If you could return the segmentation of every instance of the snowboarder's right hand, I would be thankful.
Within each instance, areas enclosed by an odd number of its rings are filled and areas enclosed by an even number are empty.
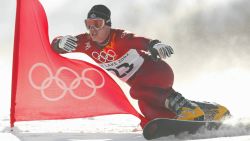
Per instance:
[[[71,52],[76,49],[77,45],[77,38],[73,36],[69,35],[62,37],[59,42],[59,48],[65,50],[67,52]]]

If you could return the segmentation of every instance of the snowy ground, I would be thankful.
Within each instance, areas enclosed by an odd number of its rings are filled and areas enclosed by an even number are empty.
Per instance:
[[[0,139],[6,141],[145,141],[142,135],[142,130],[134,131],[138,124],[139,120],[132,116],[128,115],[114,115],[110,116],[107,116],[91,118],[81,119],[61,120],[47,121],[37,121],[21,122],[17,122],[15,126],[14,131],[10,132],[9,124],[9,120],[5,119],[0,121],[1,126],[0,133]],[[174,136],[164,137],[156,140],[169,140],[173,141],[188,140],[217,141],[250,141],[250,118],[247,119],[234,119],[226,122],[226,124],[220,130],[216,131],[201,131],[195,135],[188,135],[184,133],[176,137]]]

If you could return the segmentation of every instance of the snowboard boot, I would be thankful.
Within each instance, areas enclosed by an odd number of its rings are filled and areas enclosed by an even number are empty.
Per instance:
[[[203,121],[204,119],[204,113],[202,109],[196,104],[184,98],[180,93],[176,92],[173,90],[171,90],[168,97],[165,102],[165,107],[176,114],[176,119],[181,120],[196,120]]]
[[[231,115],[228,109],[225,107],[216,103],[202,102],[201,102],[191,101],[196,104],[204,111],[205,115],[205,120],[208,121],[220,121],[225,119],[231,117]]]

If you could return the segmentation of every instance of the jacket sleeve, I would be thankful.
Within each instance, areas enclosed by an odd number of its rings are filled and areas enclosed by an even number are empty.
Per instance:
[[[156,45],[154,44],[161,42],[158,40],[154,40],[147,38],[135,35],[135,34],[123,32],[123,35],[122,33],[121,38],[124,38],[126,43],[132,48],[139,50],[141,50],[146,51],[146,52],[150,50],[150,47],[151,49],[153,45]]]

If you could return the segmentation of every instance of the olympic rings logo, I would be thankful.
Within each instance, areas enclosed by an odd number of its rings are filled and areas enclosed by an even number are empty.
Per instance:
[[[112,50],[108,50],[107,52],[103,51],[99,52],[101,53],[96,52],[92,52],[92,57],[97,60],[101,62],[102,63],[106,63],[112,61],[116,60],[115,59],[116,53]]]
[[[105,80],[103,75],[97,70],[93,68],[88,68],[83,70],[80,77],[75,71],[74,71],[71,69],[66,67],[62,67],[58,69],[55,75],[54,76],[51,70],[46,64],[42,63],[36,63],[38,64],[34,64],[29,71],[29,81],[32,87],[40,91],[43,98],[49,101],[57,101],[61,99],[69,92],[70,95],[75,98],[80,100],[84,100],[88,99],[92,97],[96,94],[96,90],[103,87],[105,83]],[[41,83],[41,85],[38,85],[34,83],[32,75],[33,73],[38,67],[42,67],[42,68],[46,69],[49,75],[48,77],[44,79]],[[53,98],[49,96],[45,93],[45,89],[46,89],[51,85],[53,81],[55,81],[57,86],[63,90],[63,92],[57,97],[53,97]],[[92,88],[92,92],[86,96],[79,96],[75,94],[73,90],[80,86],[80,83],[82,82],[88,86],[88,87]],[[65,82],[61,79],[60,80],[59,76],[62,71],[66,71],[70,72],[77,77],[71,82],[69,86],[67,86]],[[90,71],[94,71],[98,73],[101,76],[102,80],[101,84],[97,85],[94,83],[92,79],[86,77],[86,73]]]

